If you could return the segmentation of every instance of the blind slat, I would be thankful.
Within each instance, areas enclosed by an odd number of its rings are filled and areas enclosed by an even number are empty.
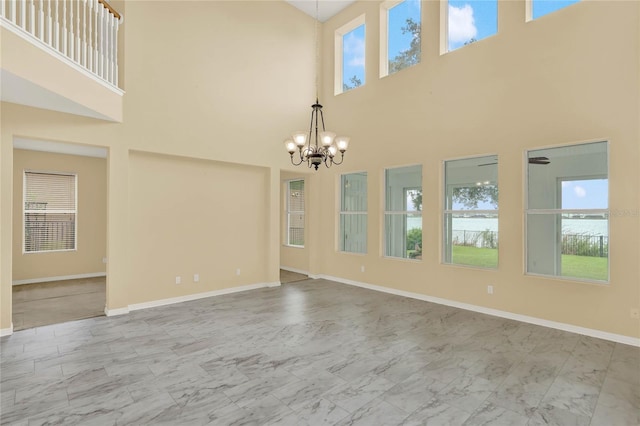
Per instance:
[[[25,171],[24,180],[25,185],[24,192],[24,252],[32,252],[66,250],[74,250],[76,245],[76,219],[77,179],[76,175]]]

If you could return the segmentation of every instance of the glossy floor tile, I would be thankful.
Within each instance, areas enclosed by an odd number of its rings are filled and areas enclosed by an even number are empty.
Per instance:
[[[261,289],[139,311],[116,317],[100,317],[19,331],[0,340],[1,424],[56,424],[137,425],[141,424],[208,425],[552,425],[631,426],[640,424],[640,348],[498,318],[322,280],[305,280],[275,288]]]

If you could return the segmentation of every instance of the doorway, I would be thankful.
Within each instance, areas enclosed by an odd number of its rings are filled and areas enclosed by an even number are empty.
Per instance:
[[[13,154],[13,185],[12,312],[13,330],[18,330],[104,315],[106,300],[107,161],[107,148],[19,138],[15,138]]]

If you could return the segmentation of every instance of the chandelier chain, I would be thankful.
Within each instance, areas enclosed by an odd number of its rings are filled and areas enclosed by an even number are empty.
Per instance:
[[[319,98],[319,69],[320,57],[319,50],[320,52],[318,37],[319,15],[319,0],[316,0],[316,15],[314,25],[315,50],[315,79],[316,99],[316,103]]]

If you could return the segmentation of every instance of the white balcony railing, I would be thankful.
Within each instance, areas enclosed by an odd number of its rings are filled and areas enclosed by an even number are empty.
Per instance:
[[[122,20],[122,16],[104,0],[0,0],[0,20],[12,26],[25,36],[35,38],[113,86],[118,87],[118,63],[117,59],[118,35],[118,28]]]

